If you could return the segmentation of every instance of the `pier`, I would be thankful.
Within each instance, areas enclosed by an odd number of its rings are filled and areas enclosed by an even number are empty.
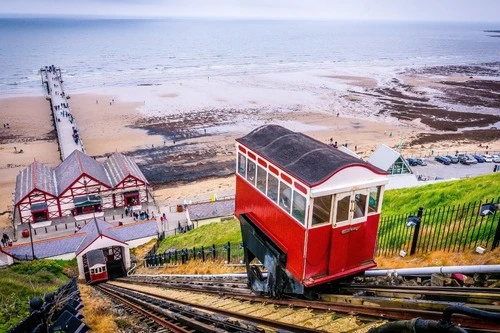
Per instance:
[[[76,121],[71,111],[68,101],[69,96],[65,92],[63,88],[63,81],[60,68],[53,66],[44,66],[40,71],[41,73],[42,83],[46,88],[51,109],[53,116],[54,125],[57,133],[57,136],[61,158],[62,161],[71,154],[75,149],[85,153],[85,148],[80,136]]]

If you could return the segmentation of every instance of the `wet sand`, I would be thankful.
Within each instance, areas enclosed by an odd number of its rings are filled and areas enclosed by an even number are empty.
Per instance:
[[[182,82],[168,82],[162,85],[118,88],[96,92],[72,93],[69,102],[80,129],[80,133],[89,155],[104,158],[106,154],[118,151],[134,157],[150,182],[154,184],[156,198],[161,205],[177,204],[186,198],[194,201],[206,199],[215,192],[219,197],[234,193],[234,139],[264,124],[280,124],[292,130],[302,132],[326,143],[337,141],[367,158],[380,142],[402,150],[403,154],[425,156],[431,149],[435,151],[476,150],[479,143],[491,150],[500,150],[499,130],[467,130],[476,127],[489,128],[500,122],[500,113],[498,103],[498,75],[484,67],[470,66],[464,69],[440,68],[405,71],[388,80],[328,71],[317,71],[301,73],[269,74],[239,77],[212,77],[208,80],[195,79]],[[55,167],[60,161],[48,103],[44,97],[0,98],[2,123],[9,123],[10,129],[0,128],[0,227],[8,225],[7,212],[12,201],[16,174],[35,159]],[[23,150],[23,154],[15,153],[14,148]]]

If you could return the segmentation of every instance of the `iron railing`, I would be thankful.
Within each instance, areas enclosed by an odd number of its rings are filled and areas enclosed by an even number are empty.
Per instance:
[[[450,252],[458,252],[479,247],[486,249],[494,249],[500,245],[500,213],[499,209],[500,197],[496,199],[486,200],[482,202],[473,202],[460,205],[427,209],[423,208],[412,214],[403,214],[382,218],[379,227],[377,247],[377,256],[387,256],[399,253],[406,254],[425,253],[438,250]]]

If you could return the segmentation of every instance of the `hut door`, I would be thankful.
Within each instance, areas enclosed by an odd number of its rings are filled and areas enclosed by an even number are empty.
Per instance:
[[[369,189],[358,190],[340,193],[335,195],[332,237],[332,243],[330,257],[329,274],[337,274],[355,267],[360,266],[365,259],[365,252],[364,248],[365,236],[365,226],[367,210],[367,202],[369,195]]]

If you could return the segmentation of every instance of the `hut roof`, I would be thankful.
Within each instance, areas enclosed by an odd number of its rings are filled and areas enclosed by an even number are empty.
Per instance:
[[[78,247],[75,251],[77,255],[79,254],[86,248],[91,244],[98,238],[104,236],[108,238],[125,244],[127,242],[112,231],[111,228],[113,225],[107,222],[100,219],[94,218],[81,229],[77,232],[80,233],[85,234],[85,237]]]
[[[190,205],[188,209],[190,220],[199,220],[217,217],[221,217],[230,216],[234,214],[235,206],[235,202],[233,198],[229,200],[223,200],[211,202]]]

